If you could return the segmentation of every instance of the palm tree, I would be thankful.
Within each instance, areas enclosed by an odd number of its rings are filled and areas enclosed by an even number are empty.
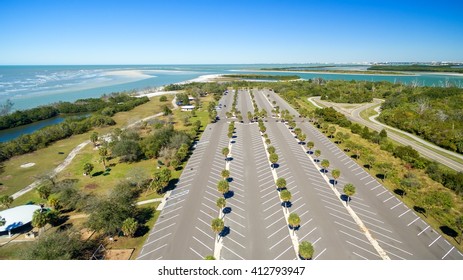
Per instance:
[[[225,169],[221,171],[221,175],[224,180],[228,178],[229,178],[230,174],[230,171],[226,169]]]
[[[34,211],[31,224],[32,224],[33,227],[35,227],[39,228],[39,236],[41,233],[43,228],[49,221],[47,214],[47,212],[43,209],[38,209]]]
[[[84,166],[84,175],[86,176],[90,174],[94,168],[93,164],[89,163],[85,163]]]
[[[270,153],[269,159],[272,164],[272,166],[271,164],[272,168],[273,170],[275,165],[278,161],[278,159],[279,159],[277,154],[276,153],[272,153],[271,155]]]
[[[124,235],[126,236],[133,237],[135,234],[139,226],[137,221],[133,218],[127,218],[123,223],[121,229]]]
[[[267,151],[270,155],[271,154],[275,153],[276,150],[274,146],[269,146],[267,147]]]
[[[211,227],[213,231],[216,235],[218,235],[223,231],[224,227],[224,221],[222,219],[218,218],[214,219],[213,219],[211,223]],[[220,238],[220,236],[218,236],[218,241]]]
[[[329,126],[328,131],[331,139],[332,138],[333,138],[334,133],[335,135],[336,130],[335,126]]]
[[[214,256],[208,255],[209,256],[205,256],[204,260],[216,260]]]
[[[224,147],[222,150],[222,154],[224,155],[225,159],[226,162],[228,158],[228,155],[230,151],[228,147]]]
[[[321,162],[321,166],[323,167],[325,173],[326,170],[327,172],[327,168],[331,165],[330,164],[329,160],[325,159],[324,158]]]
[[[460,245],[462,241],[463,231],[463,216],[458,216],[460,217],[456,218],[455,223],[456,228],[460,231],[459,243]]]
[[[293,234],[295,234],[295,229],[299,226],[301,221],[299,215],[295,213],[291,213],[288,218],[288,223],[293,230]]]
[[[105,171],[106,169],[106,163],[108,159],[108,149],[105,147],[100,147],[98,153],[99,151],[100,160],[103,164],[104,168]]]
[[[348,204],[348,203],[351,198],[355,193],[356,189],[354,185],[350,183],[349,183],[344,186],[343,191],[347,197],[346,202],[347,206]]]
[[[226,199],[222,197],[219,197],[216,202],[216,204],[219,209],[219,217],[222,215],[220,214],[226,206]]]
[[[314,146],[314,142],[312,141],[308,141],[306,145],[309,150],[311,151]]]
[[[11,208],[10,207],[14,200],[12,196],[4,195],[0,197],[0,205],[7,208]]]
[[[280,198],[283,202],[284,203],[284,207],[285,207],[287,211],[288,209],[288,207],[287,207],[290,200],[291,200],[292,196],[289,190],[285,189],[280,192]]]
[[[228,181],[224,180],[220,180],[222,181],[219,181],[217,187],[218,191],[224,195],[228,192],[229,192],[229,185]]]
[[[280,190],[285,188],[287,183],[285,179],[283,178],[278,178],[276,181],[277,190]]]
[[[339,169],[333,169],[332,172],[331,171],[334,180],[333,181],[333,187],[336,183],[337,185],[337,180],[340,176],[341,172]]]
[[[366,155],[364,158],[366,162],[368,164],[368,168],[370,171],[370,169],[374,164],[376,160],[376,158],[372,155]]]
[[[303,144],[306,139],[306,134],[302,133],[299,135],[299,137],[300,143]]]
[[[99,138],[98,132],[94,131],[90,136],[90,140],[93,144],[95,147],[98,140],[98,136]]]
[[[299,245],[299,250],[298,248],[299,255],[302,259],[309,260],[307,259],[312,259],[314,253],[314,249],[312,244],[310,242],[306,241],[302,241]]]
[[[37,192],[40,198],[43,199],[48,199],[51,193],[51,189],[50,185],[46,184],[42,185],[41,185],[37,188]]]
[[[321,155],[321,151],[319,150],[315,150],[314,153],[314,155],[318,161],[318,157]]]

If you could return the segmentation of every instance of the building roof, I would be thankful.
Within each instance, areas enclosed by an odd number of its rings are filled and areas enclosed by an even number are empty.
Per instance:
[[[0,226],[0,232],[12,230],[13,229],[27,224],[31,222],[34,211],[42,208],[37,205],[23,205],[19,206],[5,210],[0,212],[0,218],[5,220],[5,224],[2,226]]]

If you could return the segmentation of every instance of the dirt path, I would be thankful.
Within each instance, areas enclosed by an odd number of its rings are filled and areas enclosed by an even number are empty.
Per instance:
[[[72,161],[79,152],[87,145],[92,141],[88,140],[83,142],[74,148],[69,154],[64,161],[50,172],[46,176],[54,177],[60,172],[64,170]],[[17,192],[12,195],[13,199],[15,199],[34,189],[40,185],[42,180],[38,179],[21,190]],[[162,113],[157,113],[157,114],[144,118],[126,126],[124,129],[130,128],[142,122],[147,121],[162,115]],[[102,138],[106,138],[110,136],[107,134],[102,136]],[[174,107],[178,108],[175,103]]]

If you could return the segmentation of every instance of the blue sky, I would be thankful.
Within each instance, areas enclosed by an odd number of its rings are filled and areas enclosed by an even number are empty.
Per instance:
[[[239,0],[193,1],[114,1],[54,1],[0,0],[0,64],[169,64],[278,63],[343,62],[389,61],[463,61],[463,1],[423,1],[308,1],[243,1]]]

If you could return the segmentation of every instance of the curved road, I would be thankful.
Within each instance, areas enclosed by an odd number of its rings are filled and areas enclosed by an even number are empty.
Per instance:
[[[350,120],[359,123],[377,131],[384,129],[388,130],[388,137],[403,145],[408,145],[412,147],[416,150],[423,156],[441,163],[456,171],[463,171],[463,164],[459,163],[432,150],[417,144],[415,141],[417,141],[423,144],[451,155],[463,159],[463,155],[457,154],[427,142],[420,138],[397,129],[383,124],[375,120],[375,116],[370,118],[371,122],[364,120],[360,115],[361,112],[371,107],[379,106],[383,100],[378,99],[374,99],[373,103],[369,103],[361,106],[351,111],[345,109],[330,102],[321,101],[319,97],[312,97],[308,100],[317,107],[320,107],[316,102],[323,105],[332,107],[344,115]],[[408,136],[413,138],[414,140],[409,140],[393,132],[398,131],[407,135]]]

